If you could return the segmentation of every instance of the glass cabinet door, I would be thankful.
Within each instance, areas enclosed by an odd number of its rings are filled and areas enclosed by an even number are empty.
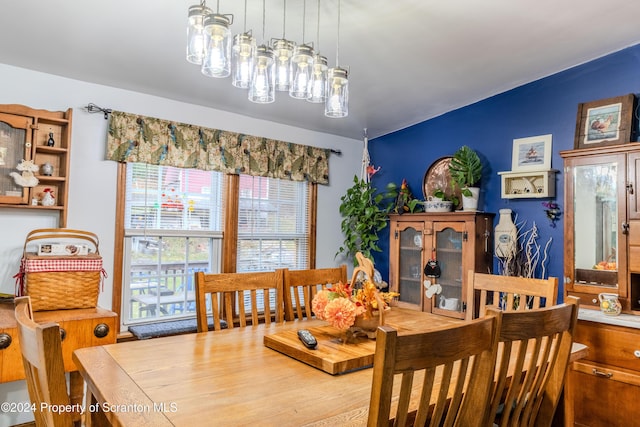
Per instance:
[[[449,223],[434,223],[434,232],[435,254],[441,270],[441,276],[435,279],[442,289],[441,293],[435,296],[433,303],[433,311],[436,312],[443,310],[449,315],[453,315],[453,312],[463,313],[464,298],[463,291],[463,239],[465,234],[464,223],[458,222],[453,222]],[[427,253],[431,253],[427,247]]]
[[[29,188],[19,185],[16,181],[10,174],[14,173],[20,175],[24,174],[15,168],[23,159],[27,160],[31,159],[31,135],[30,126],[32,122],[31,118],[20,116],[0,113],[0,203],[13,204],[26,204],[28,201],[28,192]],[[24,172],[29,174],[32,172]]]
[[[626,297],[626,275],[617,273],[626,271],[626,239],[622,233],[626,230],[625,168],[626,164],[624,155],[607,155],[586,159],[574,159],[570,167],[572,191],[569,195],[572,206],[567,207],[572,210],[573,224],[566,224],[571,228],[573,237],[572,254],[573,265],[568,275],[570,279],[568,290],[593,294],[604,292],[612,292]]]
[[[398,299],[399,306],[408,305],[422,309],[422,298],[423,288],[422,284],[423,264],[422,256],[423,248],[423,240],[422,223],[418,224],[406,224],[405,227],[398,230],[398,265],[397,290],[400,295]]]

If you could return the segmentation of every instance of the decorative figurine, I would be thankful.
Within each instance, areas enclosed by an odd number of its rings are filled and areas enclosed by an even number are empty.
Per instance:
[[[35,177],[34,172],[38,172],[39,168],[38,166],[34,164],[32,160],[25,160],[23,159],[15,168],[22,173],[12,172],[9,174],[14,180],[16,184],[25,187],[34,187],[38,184],[39,180]]]
[[[49,164],[51,163],[45,162],[41,167],[41,169],[42,175],[47,176],[52,176],[53,174],[53,165]]]
[[[47,141],[47,146],[52,147],[55,145],[55,141],[53,137],[53,132],[50,132],[49,135],[49,137]]]
[[[53,192],[51,188],[45,188],[41,202],[42,206],[54,206],[56,203],[55,198],[53,194]]]

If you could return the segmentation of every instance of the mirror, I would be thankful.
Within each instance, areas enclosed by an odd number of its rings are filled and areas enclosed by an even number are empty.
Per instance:
[[[576,282],[596,285],[617,286],[617,250],[618,246],[617,223],[617,184],[618,166],[616,162],[602,164],[578,166],[575,168],[574,181],[574,226],[575,278]]]

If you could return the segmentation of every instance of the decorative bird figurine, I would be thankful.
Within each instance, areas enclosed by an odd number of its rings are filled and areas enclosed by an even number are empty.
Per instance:
[[[395,205],[394,210],[395,213],[402,214],[411,210],[408,205],[410,200],[414,199],[405,178],[403,180],[400,189],[397,196]]]

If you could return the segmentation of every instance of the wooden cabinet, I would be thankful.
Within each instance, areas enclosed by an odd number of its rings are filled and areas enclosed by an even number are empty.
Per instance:
[[[493,224],[494,214],[462,211],[446,213],[426,213],[395,215],[390,215],[390,289],[399,293],[398,306],[426,311],[462,319],[466,310],[467,297],[465,284],[468,270],[487,273],[492,271],[493,237]],[[433,258],[437,259],[441,273],[439,278],[426,277],[423,270],[427,262]],[[426,297],[424,284],[425,279],[441,286],[442,292],[430,298]]]
[[[599,427],[599,426],[624,427],[637,424],[640,419],[640,408],[637,404],[640,398],[640,329],[603,323],[595,321],[579,320],[575,340],[588,346],[588,357],[572,363],[567,380],[570,384],[568,390],[572,390],[573,413],[575,425]],[[632,322],[639,322],[633,318]]]
[[[619,295],[623,313],[640,314],[640,214],[640,205],[637,194],[640,189],[640,143],[630,143],[602,148],[561,151],[565,164],[565,204],[566,208],[565,225],[565,290],[567,294],[581,297],[581,307],[599,308],[598,293],[613,293]]]
[[[68,193],[69,159],[71,144],[71,132],[72,108],[65,111],[51,111],[35,109],[20,105],[0,105],[0,207],[16,207],[28,209],[41,209],[59,212],[58,227],[66,227]],[[32,161],[39,169],[33,172],[38,181],[37,185],[28,187],[18,184],[10,174],[14,172],[23,175],[16,168],[22,160]],[[40,202],[47,188],[55,196],[55,206],[44,206]],[[42,168],[45,164],[51,168]]]
[[[565,165],[565,245],[564,266],[565,294],[580,297],[581,307],[575,341],[588,345],[589,353],[587,357],[573,363],[567,378],[570,394],[567,398],[569,411],[578,426],[628,426],[640,423],[640,410],[636,404],[640,399],[640,320],[637,316],[640,312],[640,204],[637,193],[640,189],[640,143],[630,143],[621,145],[566,151],[561,152]],[[624,314],[614,317],[603,315],[599,309],[598,293],[618,294]]]
[[[116,343],[116,328],[117,316],[115,312],[99,308],[87,309],[61,310],[34,312],[34,318],[38,323],[55,322],[59,324],[63,332],[62,348],[65,371],[70,372],[77,370],[72,359],[72,354],[75,349],[79,348]],[[13,303],[0,303],[0,382],[16,381],[25,378],[18,338]]]

